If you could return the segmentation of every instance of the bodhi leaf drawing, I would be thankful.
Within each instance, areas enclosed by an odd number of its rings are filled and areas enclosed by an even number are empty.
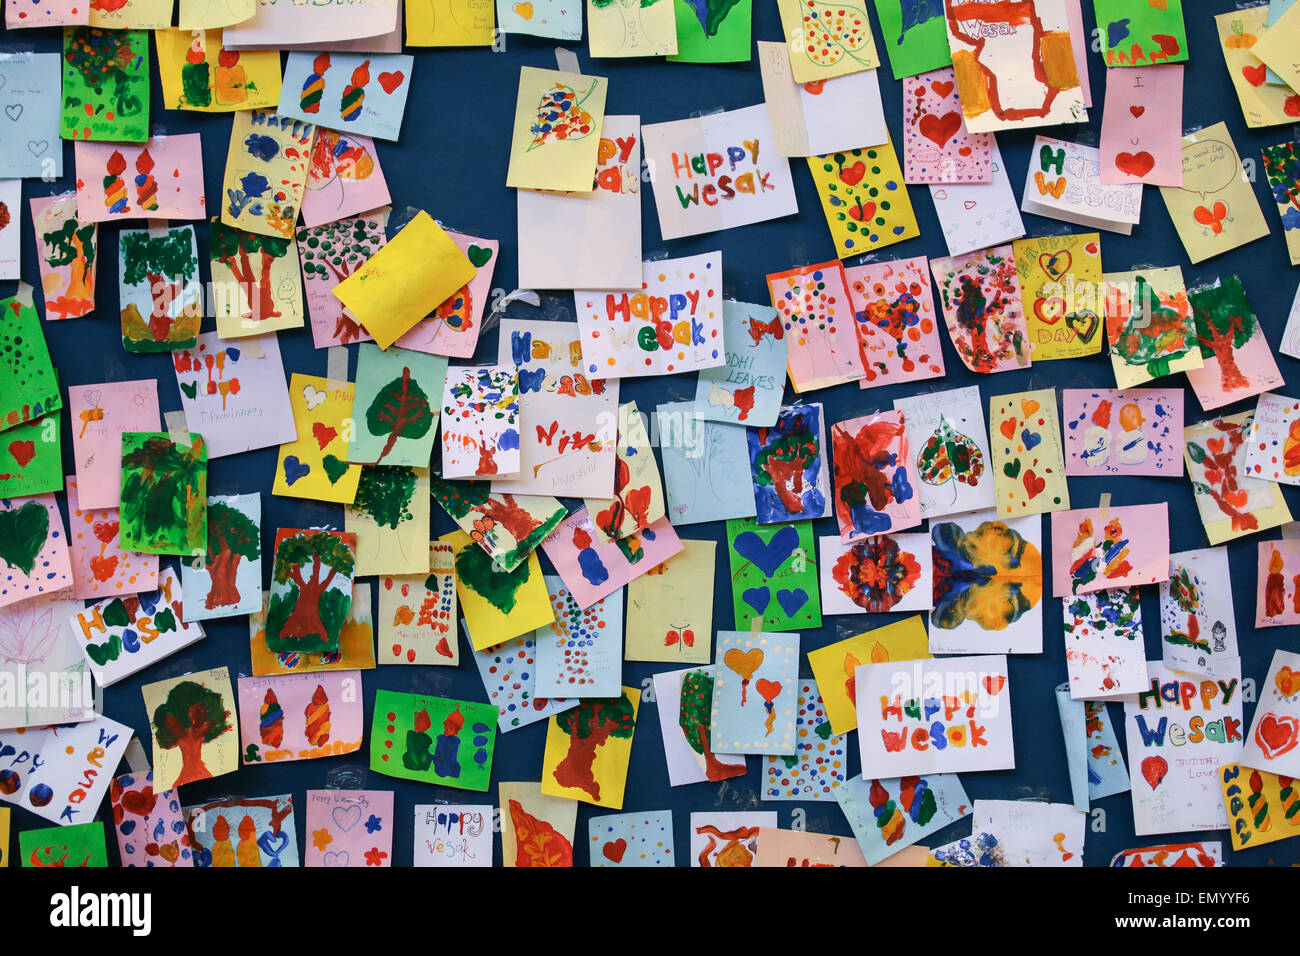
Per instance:
[[[971,438],[955,430],[945,417],[941,415],[939,426],[927,441],[917,458],[919,479],[937,487],[955,481],[974,487],[978,484],[985,468],[983,453]],[[956,497],[956,486],[954,485],[954,501]]]
[[[864,11],[850,6],[835,6],[815,0],[802,0],[799,5],[802,18],[803,41],[802,46],[809,60],[820,66],[834,66],[846,55],[860,62],[867,68],[875,66],[873,61],[857,56],[858,52],[873,45],[871,30]]]
[[[380,389],[366,411],[366,426],[370,433],[377,436],[388,435],[387,440],[376,462],[381,462],[392,450],[399,438],[419,439],[427,435],[436,420],[426,393],[412,377],[409,368],[404,368],[402,374]]]
[[[565,141],[582,139],[593,133],[594,125],[591,115],[580,107],[597,88],[599,82],[593,81],[590,87],[579,96],[576,90],[564,83],[557,83],[548,91],[544,93],[539,103],[536,122],[529,128],[534,137],[527,151],[545,145],[548,140]]]
[[[517,855],[515,866],[520,867],[572,867],[572,844],[549,823],[527,812],[518,800],[510,799],[509,811],[515,834]]]
[[[41,502],[33,500],[16,509],[0,512],[0,560],[30,576],[34,570],[37,557],[45,546],[49,529],[49,513]]]
[[[696,754],[703,758],[706,779],[714,782],[746,774],[748,768],[743,762],[723,764],[711,749],[711,719],[714,679],[709,672],[702,670],[692,670],[682,677],[678,722],[687,743]]]
[[[982,522],[974,531],[966,531],[954,522],[942,522],[932,528],[934,567],[934,606],[931,621],[943,629],[954,629],[969,620],[986,630],[1003,630],[1040,602],[1043,586],[1041,553],[1035,546],[1001,521]]]

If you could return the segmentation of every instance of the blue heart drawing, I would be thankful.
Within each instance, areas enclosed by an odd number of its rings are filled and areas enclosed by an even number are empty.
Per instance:
[[[1125,18],[1110,22],[1107,26],[1107,34],[1108,46],[1115,47],[1127,37],[1128,37],[1130,32],[1129,28],[1130,18]]]
[[[771,595],[768,587],[764,586],[763,587],[748,589],[742,593],[742,600],[756,611],[760,615],[764,613],[770,602]]]
[[[311,470],[310,466],[301,462],[297,456],[290,455],[285,458],[284,465],[284,471],[286,483],[291,486],[298,480],[306,476]]]
[[[125,836],[129,836],[136,830],[137,821],[130,819],[124,819],[118,826],[119,831]]]
[[[807,592],[801,588],[791,590],[782,589],[777,592],[777,602],[788,617],[792,617],[810,600]]]
[[[1042,438],[1040,434],[1033,432],[1026,428],[1022,430],[1021,437],[1027,451],[1032,449],[1041,442]]]
[[[799,546],[799,535],[794,527],[788,525],[783,527],[765,544],[759,535],[753,531],[746,531],[738,534],[733,543],[733,548],[737,553],[751,562],[769,579]]]

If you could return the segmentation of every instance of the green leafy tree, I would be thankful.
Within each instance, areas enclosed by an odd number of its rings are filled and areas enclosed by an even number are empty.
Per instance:
[[[436,421],[427,393],[412,377],[410,367],[404,367],[401,375],[379,389],[366,411],[366,426],[371,434],[377,436],[388,435],[387,440],[375,463],[380,463],[391,452],[399,438],[419,439],[427,435]]]
[[[214,218],[210,224],[210,258],[223,264],[232,272],[240,288],[243,301],[239,313],[254,322],[261,322],[282,315],[276,306],[271,284],[273,264],[286,255],[291,241],[287,238],[264,236],[233,228]],[[256,267],[252,257],[257,257]]]
[[[366,466],[361,469],[361,474],[352,508],[371,517],[378,525],[395,529],[404,520],[409,520],[413,517],[409,507],[415,493],[418,479],[414,469],[406,466],[383,467],[377,466]]]
[[[331,588],[337,576],[342,575],[350,581],[355,568],[355,556],[340,536],[324,531],[303,531],[282,540],[276,550],[273,571],[273,582],[287,586],[287,592],[273,592],[268,609],[266,634],[268,647],[273,652],[297,651],[307,653],[337,651],[339,636],[351,602],[351,587]]]
[[[1249,387],[1250,383],[1242,373],[1235,359],[1235,350],[1241,348],[1252,338],[1257,328],[1256,318],[1246,296],[1239,276],[1231,275],[1209,285],[1188,293],[1195,316],[1196,331],[1203,359],[1218,358],[1222,391],[1228,392]]]
[[[80,317],[92,310],[94,295],[94,266],[96,254],[96,225],[92,224],[81,225],[74,217],[69,217],[58,229],[42,234],[42,242],[50,251],[45,257],[47,264],[55,267],[70,266],[69,284],[62,298],[67,301],[57,310],[62,318]],[[48,309],[54,307],[47,302]]]
[[[625,691],[619,698],[603,699],[583,699],[576,708],[557,714],[554,718],[559,729],[569,735],[568,751],[552,773],[561,787],[579,789],[590,795],[594,801],[600,801],[600,787],[594,776],[593,769],[596,751],[611,739],[631,740],[635,725],[635,711]]]
[[[378,219],[360,217],[311,228],[300,229],[297,234],[302,269],[306,277],[341,282],[372,256],[385,241],[384,224]],[[359,340],[362,331],[360,325],[346,315],[340,305],[333,336],[342,344]]]
[[[148,339],[134,334],[145,329],[133,302],[122,311],[124,339],[137,343],[133,351],[166,351],[191,346],[197,339],[201,309],[198,302],[186,305],[181,315],[174,319],[170,314],[176,299],[183,298],[187,286],[197,273],[198,263],[194,251],[192,229],[170,229],[165,235],[156,237],[142,231],[122,233],[120,241],[123,282],[128,285],[147,284],[152,304],[147,326]]]
[[[718,781],[745,774],[748,770],[743,763],[730,765],[721,763],[711,749],[711,713],[714,679],[709,673],[701,670],[691,670],[682,679],[679,712],[679,726],[692,750],[704,758],[706,776],[709,781]]]
[[[225,707],[221,694],[199,682],[187,680],[174,685],[152,715],[153,732],[157,745],[165,750],[178,749],[183,760],[180,775],[175,782],[177,786],[213,776],[202,760],[202,747],[232,729],[229,712]]]
[[[189,543],[202,543],[206,533],[206,448],[202,438],[196,435],[189,446],[181,446],[165,435],[149,434],[127,451],[124,443],[120,513],[123,529],[123,546],[144,542],[161,547],[176,548],[163,553],[190,554]]]
[[[206,562],[212,585],[205,601],[205,607],[210,610],[222,607],[236,606],[242,601],[236,582],[239,565],[242,559],[255,560],[261,556],[260,533],[256,525],[240,510],[220,501],[214,501],[208,507],[208,534]]]

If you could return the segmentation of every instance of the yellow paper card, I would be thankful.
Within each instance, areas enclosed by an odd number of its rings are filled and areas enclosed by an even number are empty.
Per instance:
[[[450,236],[425,211],[420,211],[402,230],[361,266],[333,289],[333,293],[384,349],[388,347],[476,276],[476,269]]]
[[[340,651],[336,654],[314,653],[287,653],[283,655],[269,650],[266,640],[266,610],[270,595],[264,593],[262,612],[249,614],[250,650],[253,676],[263,676],[337,670],[370,670],[376,668],[375,639],[371,609],[371,584],[354,582],[350,607],[340,633]]]
[[[304,322],[302,280],[297,246],[294,240],[255,234],[232,228],[214,217],[209,228],[209,250],[212,285],[211,301],[220,339],[232,339],[303,327]]]
[[[891,142],[869,148],[849,150],[807,159],[839,259],[863,254],[920,235],[918,226],[896,153]]]
[[[275,108],[280,98],[281,84],[280,53],[274,50],[262,51],[225,50],[222,43],[222,30],[186,29],[155,30],[155,42],[165,108],[217,113],[248,109]]]
[[[1195,264],[1269,234],[1269,229],[1226,124],[1220,122],[1184,136],[1182,152],[1183,182],[1182,187],[1159,187],[1166,206],[1191,261]]]
[[[289,392],[297,435],[294,441],[281,445],[273,487],[275,495],[349,504],[355,499],[362,466],[346,462],[353,407],[354,387],[352,383],[331,382],[323,377],[292,373]]]
[[[278,114],[271,110],[242,110],[234,113],[220,200],[222,222],[232,227],[259,234],[289,239],[293,238],[305,188],[315,128],[314,124]]]
[[[931,658],[926,630],[921,616],[916,615],[815,650],[808,651],[807,656],[818,686],[833,733],[839,735],[857,729],[857,715],[855,693],[855,670],[860,664],[925,659]]]
[[[1293,519],[1278,483],[1253,476],[1246,465],[1246,453],[1255,412],[1248,410],[1233,415],[1214,418],[1186,427],[1184,433],[1184,460],[1198,510],[1208,540],[1213,546],[1287,524]]]
[[[252,18],[257,11],[257,0],[179,0],[178,26],[183,30],[191,30],[212,29],[235,25]],[[270,51],[275,53],[278,62],[279,51]]]
[[[1266,83],[1267,69],[1252,50],[1267,33],[1268,6],[1262,5],[1223,13],[1215,17],[1221,47],[1229,74],[1236,91],[1247,126],[1252,128],[1267,127],[1297,122],[1300,117],[1300,94],[1288,87]]]
[[[475,650],[484,650],[549,624],[556,619],[536,551],[531,552],[512,572],[501,571],[490,556],[461,529],[437,539],[451,544],[455,554],[456,589],[470,643]]]
[[[1293,91],[1300,91],[1300,45],[1296,42],[1300,34],[1300,11],[1292,4],[1276,22],[1272,23],[1251,49],[1252,53],[1276,74]]]
[[[792,75],[797,84],[831,78],[878,67],[880,63],[865,5],[866,0],[855,0],[833,5],[822,0],[778,0],[779,11],[789,51]]]
[[[989,416],[991,461],[999,517],[1006,518],[1068,510],[1070,506],[1055,388],[990,397]]]
[[[490,46],[494,43],[495,25],[495,0],[408,0],[405,4],[406,44],[410,46],[431,47]]]
[[[1219,768],[1219,777],[1230,822],[1230,829],[1233,851],[1275,842],[1300,835],[1300,788],[1294,780],[1232,763]]]
[[[362,466],[362,474],[354,502],[345,508],[345,530],[357,535],[356,576],[429,573],[430,568],[429,533],[431,505],[429,468]]]
[[[8,867],[10,854],[10,809],[3,806],[0,810],[0,867]]]
[[[1075,358],[1099,353],[1104,337],[1100,288],[1102,273],[1099,233],[1017,239],[1012,244],[1020,281],[1022,304],[1029,334],[1032,361]]]
[[[640,696],[640,690],[623,686],[621,697],[607,699],[583,698],[575,708],[553,715],[549,720],[543,760],[542,793],[558,797],[565,797],[613,809],[622,809],[625,787]]]
[[[590,193],[594,190],[598,150],[604,119],[608,79],[524,66],[521,71],[506,185],[516,188]]]
[[[1122,273],[1102,274],[1102,308],[1117,389],[1133,388],[1163,376],[1202,368],[1204,364],[1200,348],[1195,339],[1195,325],[1180,266],[1170,266]]]
[[[239,767],[239,737],[236,702],[227,667],[222,667],[145,684],[141,689],[152,733],[153,749],[153,779],[156,792],[161,793],[180,785],[237,771]],[[191,728],[197,725],[196,708],[210,727],[205,734],[194,734]]]
[[[591,57],[634,57],[671,55],[678,53],[675,4],[670,0],[586,0],[589,37],[589,52]],[[521,4],[515,3],[515,11],[519,10]]]
[[[625,659],[631,661],[669,662],[687,664],[706,664],[711,661],[713,586],[715,578],[716,541],[682,539],[683,551],[630,582],[627,587],[628,612],[625,639]]]

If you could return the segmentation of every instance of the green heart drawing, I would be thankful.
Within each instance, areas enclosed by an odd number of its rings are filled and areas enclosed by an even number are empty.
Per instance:
[[[181,382],[180,387],[185,396],[191,400],[196,399],[198,388],[198,382],[193,382],[189,383]]]
[[[49,531],[49,515],[45,505],[33,500],[16,509],[0,512],[0,559],[11,567],[19,569],[25,575],[30,576],[34,570],[37,558],[45,546]]]
[[[473,244],[471,244],[467,251],[467,256],[471,262],[476,268],[480,268],[486,264],[492,257],[493,253],[491,249]]]
[[[1011,461],[1005,462],[1003,466],[1004,474],[1013,479],[1017,478],[1021,470],[1021,462],[1018,458]]]
[[[349,468],[349,465],[332,454],[324,456],[322,464],[328,478],[331,484],[335,484],[342,478]]]
[[[118,660],[122,646],[121,636],[115,634],[102,644],[96,644],[90,643],[85,645],[85,652],[97,666],[103,667],[110,661]]]

